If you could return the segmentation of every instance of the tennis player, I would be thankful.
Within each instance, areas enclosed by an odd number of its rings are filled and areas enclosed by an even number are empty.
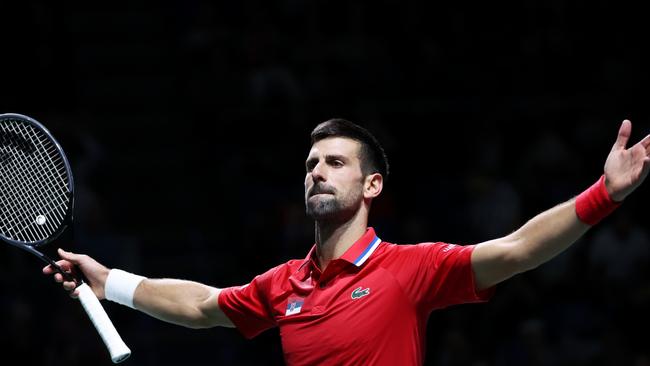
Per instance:
[[[190,281],[171,279],[149,279],[117,269],[109,269],[88,256],[61,251],[59,264],[66,269],[76,266],[83,272],[97,296],[137,309],[161,320],[193,328],[220,326],[235,327],[248,339],[272,327],[279,327],[285,361],[289,365],[422,365],[424,360],[426,323],[431,311],[456,304],[488,301],[497,284],[517,274],[539,266],[567,248],[590,228],[613,211],[646,178],[650,164],[650,135],[632,147],[626,148],[632,126],[629,120],[622,121],[616,141],[604,164],[604,174],[590,187],[576,197],[537,215],[520,228],[507,236],[477,244],[465,246],[436,242],[413,245],[396,245],[381,240],[378,232],[368,226],[368,216],[373,200],[381,194],[389,163],[380,144],[367,130],[346,120],[334,119],[318,125],[311,134],[312,144],[306,160],[305,201],[307,214],[315,220],[315,243],[304,259],[294,259],[269,270],[245,285],[220,289]],[[48,266],[44,268],[44,274],[52,274],[74,298],[77,294],[73,282],[65,281]]]

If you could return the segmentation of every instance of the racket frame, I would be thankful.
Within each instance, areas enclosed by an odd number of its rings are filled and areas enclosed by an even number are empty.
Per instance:
[[[29,252],[36,256],[46,263],[56,268],[67,281],[74,281],[79,285],[83,281],[76,279],[69,273],[65,271],[54,261],[46,255],[37,250],[36,248],[43,246],[57,239],[73,222],[74,200],[74,181],[71,166],[63,149],[60,144],[43,124],[28,116],[15,113],[0,114],[0,120],[7,119],[15,119],[30,124],[47,136],[47,137],[53,144],[60,155],[64,164],[68,180],[67,183],[68,192],[66,193],[69,205],[62,223],[50,236],[42,240],[32,242],[28,242],[11,239],[0,233],[0,237],[6,242]]]
[[[55,240],[64,232],[66,228],[72,224],[74,207],[74,181],[71,166],[64,151],[59,143],[45,126],[31,117],[15,113],[0,114],[0,120],[7,119],[12,119],[21,120],[32,125],[37,129],[43,132],[54,145],[58,152],[61,156],[63,161],[68,179],[67,185],[68,191],[66,194],[69,202],[69,207],[64,218],[62,223],[57,230],[48,237],[42,240],[32,242],[28,242],[11,239],[0,233],[0,237],[6,242],[24,249],[36,255],[40,258],[49,263],[52,261],[45,257],[37,251],[30,250],[24,247],[29,247],[32,249],[45,245]]]

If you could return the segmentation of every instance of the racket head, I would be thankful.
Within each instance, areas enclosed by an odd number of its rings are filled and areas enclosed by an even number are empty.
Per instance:
[[[21,247],[39,247],[56,239],[73,220],[74,186],[72,171],[63,149],[47,128],[33,118],[21,114],[7,113],[0,115],[0,188],[0,238],[9,243]]]

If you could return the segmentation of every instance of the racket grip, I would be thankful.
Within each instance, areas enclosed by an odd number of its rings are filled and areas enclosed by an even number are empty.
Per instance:
[[[104,309],[90,287],[85,282],[76,288],[79,290],[79,299],[82,305],[98,332],[105,344],[110,354],[113,363],[119,363],[130,357],[131,351],[121,338]]]

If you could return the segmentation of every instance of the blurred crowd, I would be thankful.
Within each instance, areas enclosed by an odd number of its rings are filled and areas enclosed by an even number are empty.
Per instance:
[[[26,113],[45,124],[60,141],[72,161],[76,187],[75,226],[52,246],[89,254],[104,264],[147,276],[191,279],[219,287],[243,284],[264,271],[291,258],[303,258],[313,243],[313,225],[304,215],[303,191],[304,163],[309,147],[309,132],[318,123],[335,116],[350,119],[374,132],[388,152],[392,172],[369,220],[385,241],[404,244],[432,241],[472,244],[508,234],[534,215],[580,193],[598,179],[622,118],[632,119],[634,143],[650,131],[649,114],[644,110],[648,76],[640,12],[602,2],[536,2],[420,5],[413,2],[321,2],[275,1],[210,2],[193,0],[103,8],[96,4],[51,4],[43,0],[0,5],[10,32],[3,32],[5,89],[0,92],[0,112]],[[544,265],[500,284],[493,299],[485,304],[461,305],[434,312],[429,321],[426,364],[439,366],[580,365],[650,365],[650,350],[644,332],[650,325],[650,243],[645,203],[650,195],[647,182],[616,211],[564,253]],[[2,348],[28,365],[109,365],[108,355],[80,306],[41,273],[37,258],[4,245],[0,252],[6,270],[1,279]],[[130,365],[282,365],[282,354],[277,329],[248,342],[231,329],[190,330],[167,324],[109,302],[102,302],[133,353]]]

